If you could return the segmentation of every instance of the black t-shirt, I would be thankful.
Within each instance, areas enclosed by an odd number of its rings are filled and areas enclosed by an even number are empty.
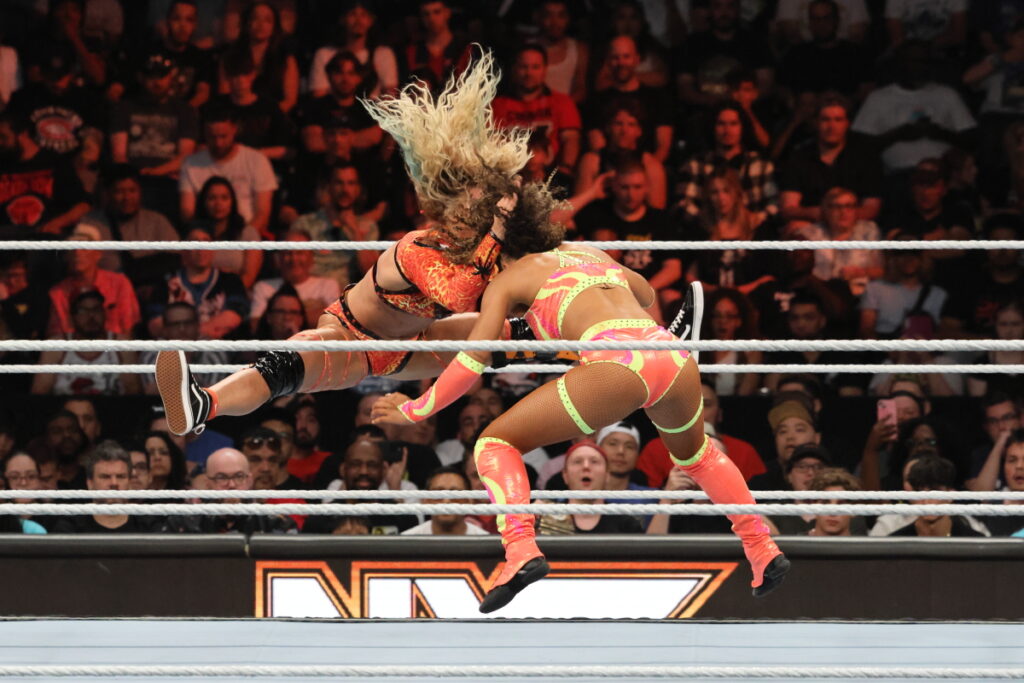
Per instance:
[[[362,130],[377,124],[358,100],[349,105],[340,104],[332,95],[328,94],[322,97],[309,100],[302,106],[298,116],[301,127],[312,126],[326,127],[331,123],[336,127],[345,128],[355,131]]]
[[[304,482],[293,475],[289,474],[287,478],[280,484],[274,487],[274,490],[304,490],[308,487]]]
[[[867,197],[880,197],[882,192],[881,182],[882,170],[880,158],[866,146],[848,142],[830,166],[821,161],[817,144],[811,144],[796,150],[785,164],[781,174],[780,191],[801,192],[801,205],[819,206],[826,192],[836,186],[853,190],[861,200]]]
[[[216,67],[212,51],[199,48],[192,44],[188,44],[181,52],[176,52],[165,47],[163,54],[173,61],[177,68],[172,94],[185,101],[189,101],[195,94],[196,86],[200,83],[210,84],[212,91],[216,76]]]
[[[211,108],[228,109],[234,112],[238,125],[237,141],[255,149],[267,147],[285,146],[289,144],[292,132],[290,123],[277,104],[259,96],[254,102],[248,105],[234,104],[228,95],[214,97],[208,106]]]
[[[284,179],[284,204],[292,207],[300,214],[315,212],[321,207],[319,190],[324,182],[332,164],[324,155],[303,154],[298,158],[294,172],[287,174]],[[364,210],[388,199],[389,185],[387,170],[381,161],[368,155],[353,155],[350,161],[358,171],[365,199]]]
[[[989,531],[993,537],[1006,537],[1011,535],[1024,528],[1024,515],[1019,515],[1015,516],[1010,516],[986,517],[981,520]]]
[[[614,211],[610,200],[592,203],[574,216],[579,233],[592,240],[594,232],[601,229],[611,229],[618,240],[641,241],[655,240],[660,241],[676,239],[674,225],[666,211],[648,207],[644,216],[639,220],[630,222],[623,219]],[[679,258],[670,252],[662,250],[628,250],[622,252],[621,263],[648,279],[660,271],[666,258]]]
[[[172,98],[160,103],[145,95],[138,98],[129,98],[116,105],[111,116],[110,133],[126,133],[128,137],[127,144],[127,154],[129,163],[138,168],[154,167],[174,159],[178,154],[178,144],[180,140],[199,140],[198,116],[194,108],[183,101]]]
[[[941,212],[933,218],[925,218],[912,209],[899,212],[886,216],[882,222],[883,232],[887,233],[892,230],[896,229],[913,235],[915,239],[923,239],[926,235],[942,228],[962,227],[973,234],[974,216],[961,204],[952,206],[944,205]]]
[[[655,129],[660,126],[672,125],[672,118],[674,111],[671,99],[666,89],[642,85],[638,89],[631,91],[621,91],[614,89],[608,89],[596,92],[584,109],[584,125],[587,130],[599,129],[603,130],[605,125],[619,107],[625,104],[638,113],[640,124],[643,130],[642,146],[650,152],[655,148]]]
[[[950,536],[953,537],[983,537],[984,535],[973,528],[961,517],[953,517]],[[916,537],[919,535],[914,522],[911,523],[892,532],[889,536],[900,537]]]
[[[8,225],[35,230],[51,219],[62,214],[75,205],[87,201],[87,197],[77,176],[67,159],[51,152],[41,151],[31,159],[24,161],[0,161],[0,225]]]
[[[63,517],[53,525],[51,532],[55,534],[73,533],[78,534],[131,533],[146,533],[157,532],[163,529],[164,520],[159,517],[130,515],[122,526],[115,528],[109,528],[98,523],[93,516],[89,515]]]
[[[778,80],[797,93],[811,92],[820,93],[829,90],[836,90],[847,95],[854,95],[862,83],[871,80],[871,60],[865,50],[859,46],[845,41],[839,41],[834,47],[824,47],[811,43],[805,43],[794,46],[784,57]]]
[[[949,297],[943,311],[943,315],[962,320],[967,331],[990,334],[994,333],[995,312],[1000,304],[1019,298],[1024,290],[1024,278],[1019,277],[1014,281],[1006,283],[995,282],[983,267],[976,271],[973,276],[964,279],[948,290]]]
[[[776,263],[779,257],[777,252],[762,250],[726,250],[705,250],[694,253],[693,258],[697,265],[699,280],[716,285],[735,288],[752,282],[766,275],[773,274],[777,268]],[[778,231],[775,222],[768,218],[755,230],[753,236],[754,241],[768,241],[778,239]],[[682,240],[706,241],[711,238],[705,230],[691,223],[685,230]]]
[[[732,534],[731,523],[726,516],[690,515],[673,515],[669,517],[668,533],[675,534]]]
[[[626,515],[601,515],[600,519],[597,525],[592,529],[587,530],[581,529],[573,522],[573,526],[576,534],[612,534],[635,533],[643,533],[643,528],[641,523],[637,518]]]
[[[695,34],[687,40],[685,46],[676,52],[675,57],[676,67],[673,71],[687,73],[695,78],[697,88],[703,93],[725,99],[729,92],[728,81],[730,74],[740,68],[753,69],[767,68],[773,66],[772,56],[765,41],[758,34],[742,29],[737,31],[733,39],[725,41],[720,39],[710,31]]]
[[[43,149],[60,154],[70,154],[76,151],[80,144],[78,134],[85,126],[100,127],[103,120],[102,99],[80,87],[71,87],[59,94],[54,94],[42,84],[29,84],[14,93],[8,105],[8,111],[28,121],[34,131],[34,140]]]

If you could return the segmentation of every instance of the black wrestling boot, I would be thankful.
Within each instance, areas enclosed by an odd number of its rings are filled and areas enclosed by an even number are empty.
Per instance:
[[[487,593],[480,606],[479,611],[486,614],[497,610],[509,604],[513,598],[527,586],[541,579],[549,573],[550,567],[544,557],[535,557],[526,563],[514,576],[509,582],[496,587]]]
[[[764,570],[762,583],[752,591],[754,597],[763,597],[770,593],[782,583],[791,566],[791,562],[783,555],[779,555],[772,560]]]

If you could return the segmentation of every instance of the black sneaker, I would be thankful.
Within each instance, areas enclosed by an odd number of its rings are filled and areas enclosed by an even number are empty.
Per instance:
[[[699,341],[704,305],[704,298],[702,284],[698,281],[693,281],[685,293],[683,303],[678,314],[667,330],[682,340]],[[698,352],[690,352],[694,359],[698,361]]]
[[[752,589],[753,597],[764,597],[778,587],[783,581],[791,566],[791,562],[783,555],[779,555],[773,559],[764,570],[762,584]]]
[[[162,400],[169,429],[173,434],[181,436],[190,433],[201,434],[210,411],[211,401],[209,394],[196,382],[189,370],[184,351],[160,351],[157,356],[155,373],[158,390]]]
[[[489,613],[497,610],[507,605],[520,592],[529,585],[541,579],[549,573],[551,567],[543,557],[535,557],[522,566],[509,582],[495,588],[488,592],[481,604],[479,609],[480,613]]]

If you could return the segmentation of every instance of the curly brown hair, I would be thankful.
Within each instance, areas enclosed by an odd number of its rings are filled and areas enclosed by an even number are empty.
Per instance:
[[[444,219],[432,229],[447,246],[447,258],[454,263],[469,263],[482,239],[489,233],[496,217],[500,218],[506,226],[502,252],[513,258],[519,258],[527,254],[541,252],[556,248],[564,239],[565,227],[551,221],[551,213],[562,204],[553,194],[547,183],[524,183],[510,180],[497,172],[474,181],[474,186],[482,191],[482,197],[459,204],[450,203],[443,210]],[[510,211],[500,208],[497,203],[509,196],[516,196],[515,207]]]

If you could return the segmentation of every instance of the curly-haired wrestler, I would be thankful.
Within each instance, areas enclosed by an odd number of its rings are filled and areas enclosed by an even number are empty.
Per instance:
[[[371,270],[321,315],[316,328],[295,334],[296,340],[465,339],[475,317],[454,315],[475,311],[481,293],[496,273],[495,265],[506,231],[549,214],[555,202],[544,184],[521,184],[516,176],[528,160],[528,130],[498,130],[491,119],[490,106],[499,78],[490,53],[486,52],[460,76],[451,80],[435,100],[423,83],[408,84],[396,97],[362,104],[399,145],[423,212],[433,225],[410,233],[381,255]],[[369,375],[413,379],[437,376],[450,359],[438,354],[383,351],[356,352],[266,352],[252,365],[207,388],[200,387],[189,372],[183,351],[160,352],[156,364],[156,379],[171,431],[178,435],[202,429],[205,422],[217,415],[245,415],[278,396],[351,387]],[[499,338],[509,338],[508,325],[499,330]]]
[[[596,428],[619,420],[643,407],[669,448],[674,463],[691,476],[715,503],[753,504],[754,500],[736,466],[704,436],[701,385],[696,361],[685,351],[614,351],[581,351],[580,364],[555,381],[539,387],[486,427],[473,450],[479,475],[494,502],[521,505],[529,502],[529,485],[521,454],[533,449],[594,432]],[[501,271],[484,293],[480,315],[468,339],[475,340],[495,339],[508,312],[526,309],[525,317],[538,339],[645,341],[675,339],[643,310],[654,303],[654,291],[641,276],[611,260],[604,252],[589,247],[561,245],[561,230],[548,223],[544,230],[510,234],[497,263]],[[521,589],[546,575],[548,566],[535,542],[534,517],[528,514],[510,514],[497,517],[507,561],[479,609],[486,613],[506,605]],[[462,352],[426,393],[415,401],[396,393],[378,399],[373,408],[373,422],[400,423],[425,419],[465,393],[491,359],[488,352]],[[752,568],[754,596],[765,595],[779,584],[790,567],[759,515],[730,515]]]

